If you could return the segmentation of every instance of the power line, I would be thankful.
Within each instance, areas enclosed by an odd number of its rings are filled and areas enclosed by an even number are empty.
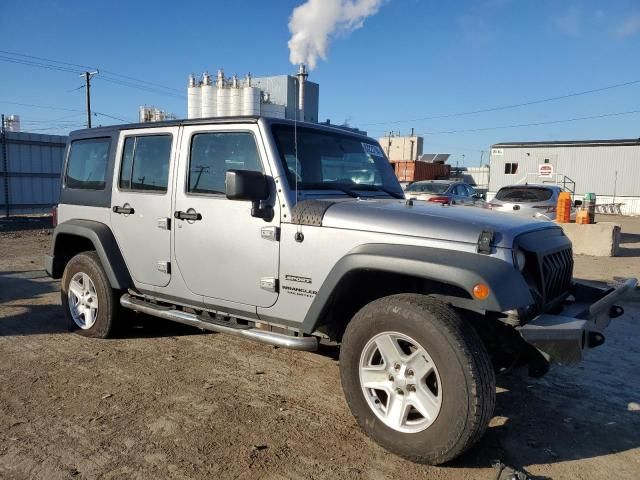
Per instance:
[[[134,83],[112,78],[102,77],[97,77],[97,79],[111,83],[124,86],[141,90],[162,95],[169,96],[182,99],[186,98],[186,95],[182,94],[167,92],[151,87],[149,87],[142,85],[138,85]]]
[[[79,73],[79,70],[75,70],[70,68],[37,62],[2,56],[0,56],[0,61],[36,67],[65,72],[72,73]]]
[[[26,103],[10,101],[0,100],[0,104],[5,104],[37,108],[45,109],[66,111],[79,113],[84,114],[86,110],[72,109],[61,107],[57,107],[45,105],[41,105]],[[130,123],[130,120],[123,119],[103,112],[93,111],[93,116],[98,115],[113,119],[127,123]],[[46,122],[48,120],[42,120],[42,122]]]
[[[21,57],[42,61],[50,62],[59,64],[69,66],[77,67],[82,70],[94,70],[97,68],[90,66],[77,64],[59,61],[31,55],[23,54],[15,52],[3,50],[0,50],[0,53]]]
[[[420,133],[420,135],[429,135],[450,134],[476,132],[502,129],[526,127],[546,125],[572,122],[576,121],[589,120],[610,117],[635,114],[640,113],[640,109],[628,111],[609,113],[589,116],[569,118],[570,119],[555,120],[540,122],[518,124],[497,126],[466,129],[461,129],[444,131],[424,132]]]
[[[475,114],[492,112],[516,108],[538,104],[570,98],[599,92],[632,85],[640,84],[640,80],[635,80],[627,82],[620,83],[589,90],[580,91],[558,96],[551,97],[518,103],[470,111],[445,114],[440,114],[431,116],[412,119],[388,121],[384,122],[365,123],[361,126],[388,125],[438,119],[472,115]]]
[[[153,82],[137,79],[133,77],[126,75],[120,74],[107,70],[100,70],[105,74],[122,78],[135,81],[135,82],[142,83],[161,88],[177,92],[182,93],[182,90],[171,87],[166,86]]]
[[[59,107],[40,105],[26,103],[10,101],[0,100],[0,103],[21,106],[36,108],[45,109],[65,111],[84,113],[84,110],[64,108],[65,107]]]
[[[133,123],[129,120],[123,119],[118,117],[103,113],[94,111],[94,115],[98,115],[103,116],[109,118],[127,123]]]
[[[75,73],[82,73],[83,70],[97,70],[97,68],[83,65],[66,62],[30,55],[10,51],[0,50],[0,53],[11,55],[15,57],[22,57],[25,59],[19,58],[12,59],[11,57],[0,56],[0,61],[5,61],[27,65],[53,69]],[[148,90],[149,92],[170,95],[166,92],[157,89],[162,89],[175,92],[174,95],[184,98],[186,95],[180,94],[181,90],[145,80],[140,79],[108,70],[100,69],[102,75],[118,77],[129,80],[129,82],[125,82],[117,79],[110,79],[111,82],[134,88],[141,88],[145,85],[149,85],[157,88]],[[73,69],[69,67],[78,67],[80,70]],[[138,83],[142,85],[136,85],[131,82]],[[102,80],[108,80],[104,76]],[[40,62],[49,62],[46,64]],[[38,62],[32,61],[37,59]]]

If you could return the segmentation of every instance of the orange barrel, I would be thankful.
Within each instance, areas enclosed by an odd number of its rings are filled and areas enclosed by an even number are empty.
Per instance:
[[[577,214],[576,217],[576,221],[575,219],[576,224],[588,224],[590,223],[589,218],[589,214],[588,210],[584,209],[580,209]]]
[[[560,223],[570,223],[571,207],[571,196],[569,192],[561,192],[559,195],[557,205],[556,221]]]

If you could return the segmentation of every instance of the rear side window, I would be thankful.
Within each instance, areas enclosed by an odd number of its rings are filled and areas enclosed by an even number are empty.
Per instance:
[[[105,179],[109,156],[110,138],[96,138],[92,139],[77,140],[72,142],[69,155],[65,180],[65,184],[66,188],[79,189],[105,190]]]
[[[419,182],[415,182],[406,187],[406,191],[409,192],[423,193],[436,194],[441,194],[446,192],[451,184],[443,183]]]
[[[222,194],[226,193],[225,179],[227,170],[241,170],[262,171],[257,147],[253,135],[247,132],[227,132],[223,133],[206,133],[196,134],[192,137],[188,183],[187,188],[188,193]]]
[[[495,198],[502,201],[525,202],[540,202],[549,200],[552,197],[553,193],[552,189],[532,187],[507,187],[499,190],[497,193]]]
[[[127,137],[125,141],[120,172],[119,184],[120,190],[137,190],[161,192],[167,192],[168,176],[172,141],[172,135],[156,135],[150,136]]]

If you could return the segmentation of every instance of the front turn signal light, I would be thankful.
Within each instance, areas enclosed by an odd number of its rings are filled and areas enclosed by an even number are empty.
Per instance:
[[[490,293],[490,289],[487,285],[482,283],[475,284],[472,290],[472,293],[475,298],[479,300],[484,300],[488,298]]]

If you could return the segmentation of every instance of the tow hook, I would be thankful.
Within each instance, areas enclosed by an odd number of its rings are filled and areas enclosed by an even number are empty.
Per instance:
[[[605,339],[604,335],[598,332],[594,332],[592,331],[588,333],[587,342],[588,348],[594,348],[599,346],[603,344],[605,340]]]
[[[625,310],[621,307],[617,305],[612,305],[609,311],[609,315],[612,319],[617,318],[623,315]]]

